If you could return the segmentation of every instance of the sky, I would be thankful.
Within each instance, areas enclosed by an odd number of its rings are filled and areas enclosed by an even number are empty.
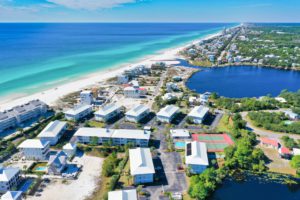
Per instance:
[[[300,0],[0,0],[0,22],[300,22]]]

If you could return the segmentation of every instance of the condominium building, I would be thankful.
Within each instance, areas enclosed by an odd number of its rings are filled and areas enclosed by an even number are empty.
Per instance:
[[[3,111],[5,112],[0,112],[0,132],[1,132],[10,128],[14,128],[20,126],[24,123],[28,121],[36,118],[46,113],[48,108],[46,104],[39,100],[32,100],[25,104],[14,107],[11,109]]]
[[[68,120],[72,120],[76,121],[80,120],[85,117],[86,117],[92,113],[93,112],[92,107],[91,105],[86,105],[82,104],[78,105],[74,106],[75,107],[71,109],[65,112],[64,111],[65,117]]]
[[[150,110],[147,106],[140,104],[141,105],[137,105],[130,110],[126,113],[126,120],[132,122],[138,123],[141,119],[145,118],[150,112]]]
[[[95,142],[101,145],[105,143],[110,142],[114,145],[121,146],[125,145],[129,143],[135,146],[146,147],[147,147],[150,139],[151,132],[149,131],[142,130],[122,129],[116,129],[94,128],[81,128],[73,135],[77,138],[77,142],[88,144],[89,143]]]
[[[191,173],[195,174],[199,174],[203,172],[207,167],[209,164],[207,152],[207,148],[205,143],[201,142],[194,141],[192,142],[188,142],[186,143],[185,154],[185,162],[187,166]]]
[[[95,113],[95,118],[97,121],[101,121],[106,122],[122,113],[122,106],[118,105],[114,103],[112,103],[107,105],[106,105],[102,107],[97,111]]]
[[[29,160],[40,160],[42,161],[47,160],[50,152],[50,142],[48,141],[42,141],[38,139],[27,139],[18,146],[18,150],[19,148],[25,158]]]
[[[200,105],[202,106],[197,106],[192,109],[192,110],[188,115],[188,117],[192,119],[192,120],[195,124],[199,124],[203,123],[203,122],[209,111],[209,108],[205,106],[204,106]]]
[[[37,137],[41,140],[44,141],[49,141],[50,143],[50,145],[54,145],[57,144],[57,143],[62,136],[65,131],[67,127],[67,123],[62,121],[56,120],[54,121],[49,123],[41,132]]]
[[[179,107],[173,105],[169,105],[163,108],[157,113],[157,117],[158,121],[169,123],[171,123],[171,122],[176,116],[179,112],[180,111]]]
[[[20,182],[20,171],[18,168],[8,167],[4,167],[0,165],[0,193],[4,193],[8,191],[17,186]]]
[[[129,151],[130,169],[130,173],[133,177],[134,181],[135,184],[148,183],[154,182],[153,181],[155,171],[152,158],[151,153],[149,148],[137,148],[135,149],[130,149]]]

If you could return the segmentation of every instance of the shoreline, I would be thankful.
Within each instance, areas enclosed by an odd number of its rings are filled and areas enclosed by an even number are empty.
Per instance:
[[[180,63],[177,59],[182,58],[178,53],[185,48],[189,46],[199,42],[202,40],[209,39],[217,36],[221,34],[221,30],[215,33],[207,35],[182,45],[164,50],[159,51],[154,54],[144,57],[131,64],[127,63],[107,69],[103,69],[93,73],[81,77],[77,80],[72,80],[68,82],[49,89],[42,90],[36,93],[27,95],[28,94],[14,94],[5,96],[3,99],[0,99],[0,109],[1,111],[9,109],[15,106],[20,105],[26,103],[31,100],[35,99],[39,99],[44,102],[50,106],[54,106],[57,100],[66,95],[98,84],[108,79],[116,76],[120,74],[125,70],[131,69],[139,65],[144,65],[148,66],[156,62],[166,62],[167,65],[176,64]]]

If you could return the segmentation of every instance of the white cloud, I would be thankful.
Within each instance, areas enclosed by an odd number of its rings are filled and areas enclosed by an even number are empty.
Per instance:
[[[123,4],[132,3],[134,3],[138,0],[46,0],[51,3],[52,3],[69,8],[74,9],[78,9],[93,10],[105,8],[110,8],[122,5]]]

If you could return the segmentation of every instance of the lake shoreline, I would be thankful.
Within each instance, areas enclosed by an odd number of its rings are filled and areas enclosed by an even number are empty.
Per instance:
[[[286,89],[290,91],[296,91],[299,89],[296,85],[300,85],[300,71],[296,70],[288,70],[265,67],[246,65],[235,66],[231,65],[230,66],[214,67],[196,67],[202,70],[192,75],[186,82],[186,87],[190,90],[198,93],[211,92],[215,92],[224,97],[231,98],[258,98],[270,94],[273,96],[279,95],[282,90]]]

